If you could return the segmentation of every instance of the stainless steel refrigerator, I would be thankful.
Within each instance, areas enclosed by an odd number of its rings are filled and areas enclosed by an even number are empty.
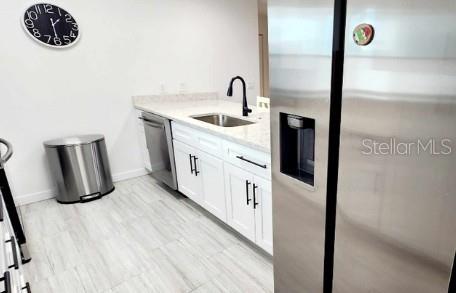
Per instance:
[[[270,61],[273,215],[274,227],[274,271],[276,292],[399,293],[438,293],[455,292],[453,267],[456,248],[456,0],[268,0]]]

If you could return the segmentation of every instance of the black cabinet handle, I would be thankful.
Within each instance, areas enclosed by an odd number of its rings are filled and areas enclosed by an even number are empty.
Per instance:
[[[14,264],[7,267],[10,268],[14,268],[15,270],[19,269],[19,263],[17,251],[16,246],[16,240],[14,236],[13,235],[10,239],[10,240],[5,241],[5,243],[11,243]]]
[[[264,169],[267,169],[267,165],[260,164],[252,161],[243,157],[244,156],[239,156],[235,157],[241,160],[249,163],[255,165]]]
[[[194,163],[195,167],[194,168],[195,172],[195,176],[199,176],[197,175],[201,172],[199,170],[198,172],[197,166],[197,162],[198,158],[196,156],[192,157],[194,158]]]
[[[190,153],[189,155],[190,165],[191,173],[192,175],[194,171],[193,164],[193,159],[192,161],[193,157]]]
[[[256,199],[256,190],[258,189],[258,185],[254,184],[253,185],[253,194],[254,208],[255,210],[257,205],[258,206],[259,204]]]
[[[21,289],[22,290],[26,290],[27,293],[31,293],[31,289],[30,284],[28,281],[25,285],[26,286]]]
[[[251,200],[249,197],[249,187],[251,183],[247,180],[245,181],[246,189],[246,202],[248,206]]]
[[[5,291],[1,292],[2,293],[12,293],[11,286],[11,279],[10,272],[8,271],[6,271],[3,276],[4,277],[0,278],[0,281],[3,281],[4,283],[4,285]]]

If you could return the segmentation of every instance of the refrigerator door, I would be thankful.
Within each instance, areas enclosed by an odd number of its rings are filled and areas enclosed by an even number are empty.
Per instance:
[[[274,271],[276,292],[322,292],[323,284],[327,158],[332,52],[334,1],[318,0],[297,1],[293,0],[269,0],[268,5],[269,24],[271,111],[272,166],[273,211],[274,233]]]
[[[396,0],[348,0],[346,48],[341,134],[341,145],[334,269],[334,293],[370,292],[375,293],[447,293],[456,245],[456,29],[456,1],[444,0],[429,1],[425,0],[400,1]],[[354,40],[354,28],[363,23],[371,24],[375,31],[373,42],[366,46],[358,46]]]

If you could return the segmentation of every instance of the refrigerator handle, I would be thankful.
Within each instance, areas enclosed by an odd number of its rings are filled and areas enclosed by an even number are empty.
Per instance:
[[[448,292],[450,293],[452,292],[456,292],[456,251],[455,254],[453,264],[452,271],[450,279],[449,288]]]

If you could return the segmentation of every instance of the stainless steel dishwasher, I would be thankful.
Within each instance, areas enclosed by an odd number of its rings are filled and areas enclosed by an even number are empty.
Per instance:
[[[177,190],[177,182],[173,144],[172,139],[171,124],[170,120],[154,114],[143,112],[140,118],[143,121],[144,125],[146,139],[152,171],[152,176],[158,180],[164,183],[174,190]]]

